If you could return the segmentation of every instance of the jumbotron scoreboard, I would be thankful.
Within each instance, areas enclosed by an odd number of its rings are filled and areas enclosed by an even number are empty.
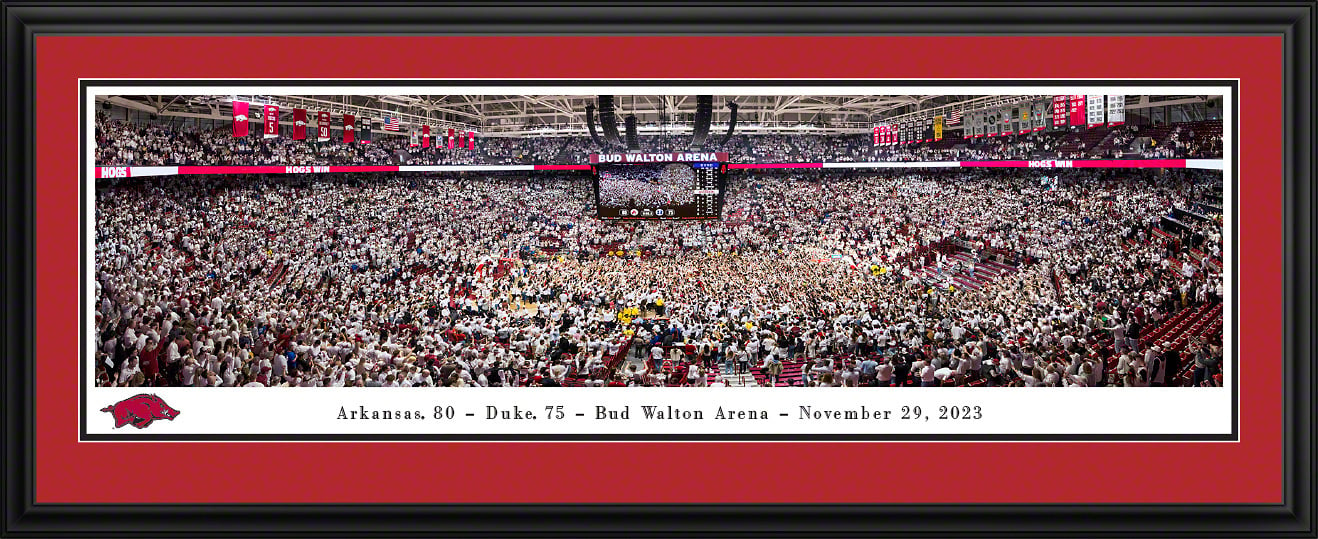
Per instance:
[[[592,154],[590,158],[597,215],[601,219],[618,220],[717,219],[721,217],[726,183],[728,153],[719,152],[676,152],[672,153],[618,153]]]

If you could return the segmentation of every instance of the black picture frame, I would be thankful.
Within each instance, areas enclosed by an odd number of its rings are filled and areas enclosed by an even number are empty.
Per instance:
[[[513,6],[420,4],[390,5],[321,3],[315,8],[237,2],[190,5],[30,2],[6,2],[3,6],[4,77],[2,110],[4,261],[3,407],[4,439],[3,537],[115,535],[123,537],[248,535],[311,536],[664,536],[680,534],[735,536],[877,536],[946,535],[1030,537],[1064,535],[1314,537],[1312,296],[1313,2],[1212,4],[1111,2],[1058,5],[930,2],[892,5],[656,6],[517,5]],[[622,35],[825,35],[829,34],[974,35],[1082,34],[1095,35],[1175,35],[1242,34],[1282,36],[1285,48],[1284,161],[1285,298],[1284,359],[1284,500],[1275,505],[836,505],[288,505],[111,505],[35,504],[33,471],[34,155],[33,109],[34,37],[49,34],[447,35]]]

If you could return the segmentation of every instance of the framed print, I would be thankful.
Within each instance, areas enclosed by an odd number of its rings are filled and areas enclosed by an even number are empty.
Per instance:
[[[6,536],[99,535],[664,535],[1313,535],[1311,289],[1312,6],[1123,7],[781,6],[742,11],[719,7],[336,5],[315,11],[247,4],[158,7],[6,5],[6,221],[7,241]]]

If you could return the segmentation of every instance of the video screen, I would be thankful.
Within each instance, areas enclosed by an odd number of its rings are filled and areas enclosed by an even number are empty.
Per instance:
[[[667,163],[654,164],[598,165],[594,167],[595,190],[598,216],[604,219],[689,219],[716,218],[720,217],[724,171],[719,163]]]

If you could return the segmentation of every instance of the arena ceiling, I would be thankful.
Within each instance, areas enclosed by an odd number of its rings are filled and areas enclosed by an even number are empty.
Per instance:
[[[97,100],[159,115],[227,119],[231,100],[279,104],[283,113],[295,107],[377,117],[399,116],[404,124],[426,124],[441,128],[452,127],[478,131],[487,136],[547,136],[585,133],[585,105],[596,102],[596,95],[369,95],[240,96],[122,95],[118,96],[97,96]],[[905,116],[932,116],[956,109],[967,110],[1051,97],[1040,95],[1014,96],[954,95],[811,95],[791,96],[737,95],[714,97],[714,132],[725,127],[731,115],[727,102],[739,104],[737,132],[791,132],[804,126],[820,129],[822,133],[868,133],[876,121],[900,119]],[[635,115],[643,132],[672,127],[678,133],[692,124],[696,105],[696,95],[614,95],[620,130],[623,117]],[[1178,98],[1200,99],[1204,96],[1158,96],[1159,101]]]

